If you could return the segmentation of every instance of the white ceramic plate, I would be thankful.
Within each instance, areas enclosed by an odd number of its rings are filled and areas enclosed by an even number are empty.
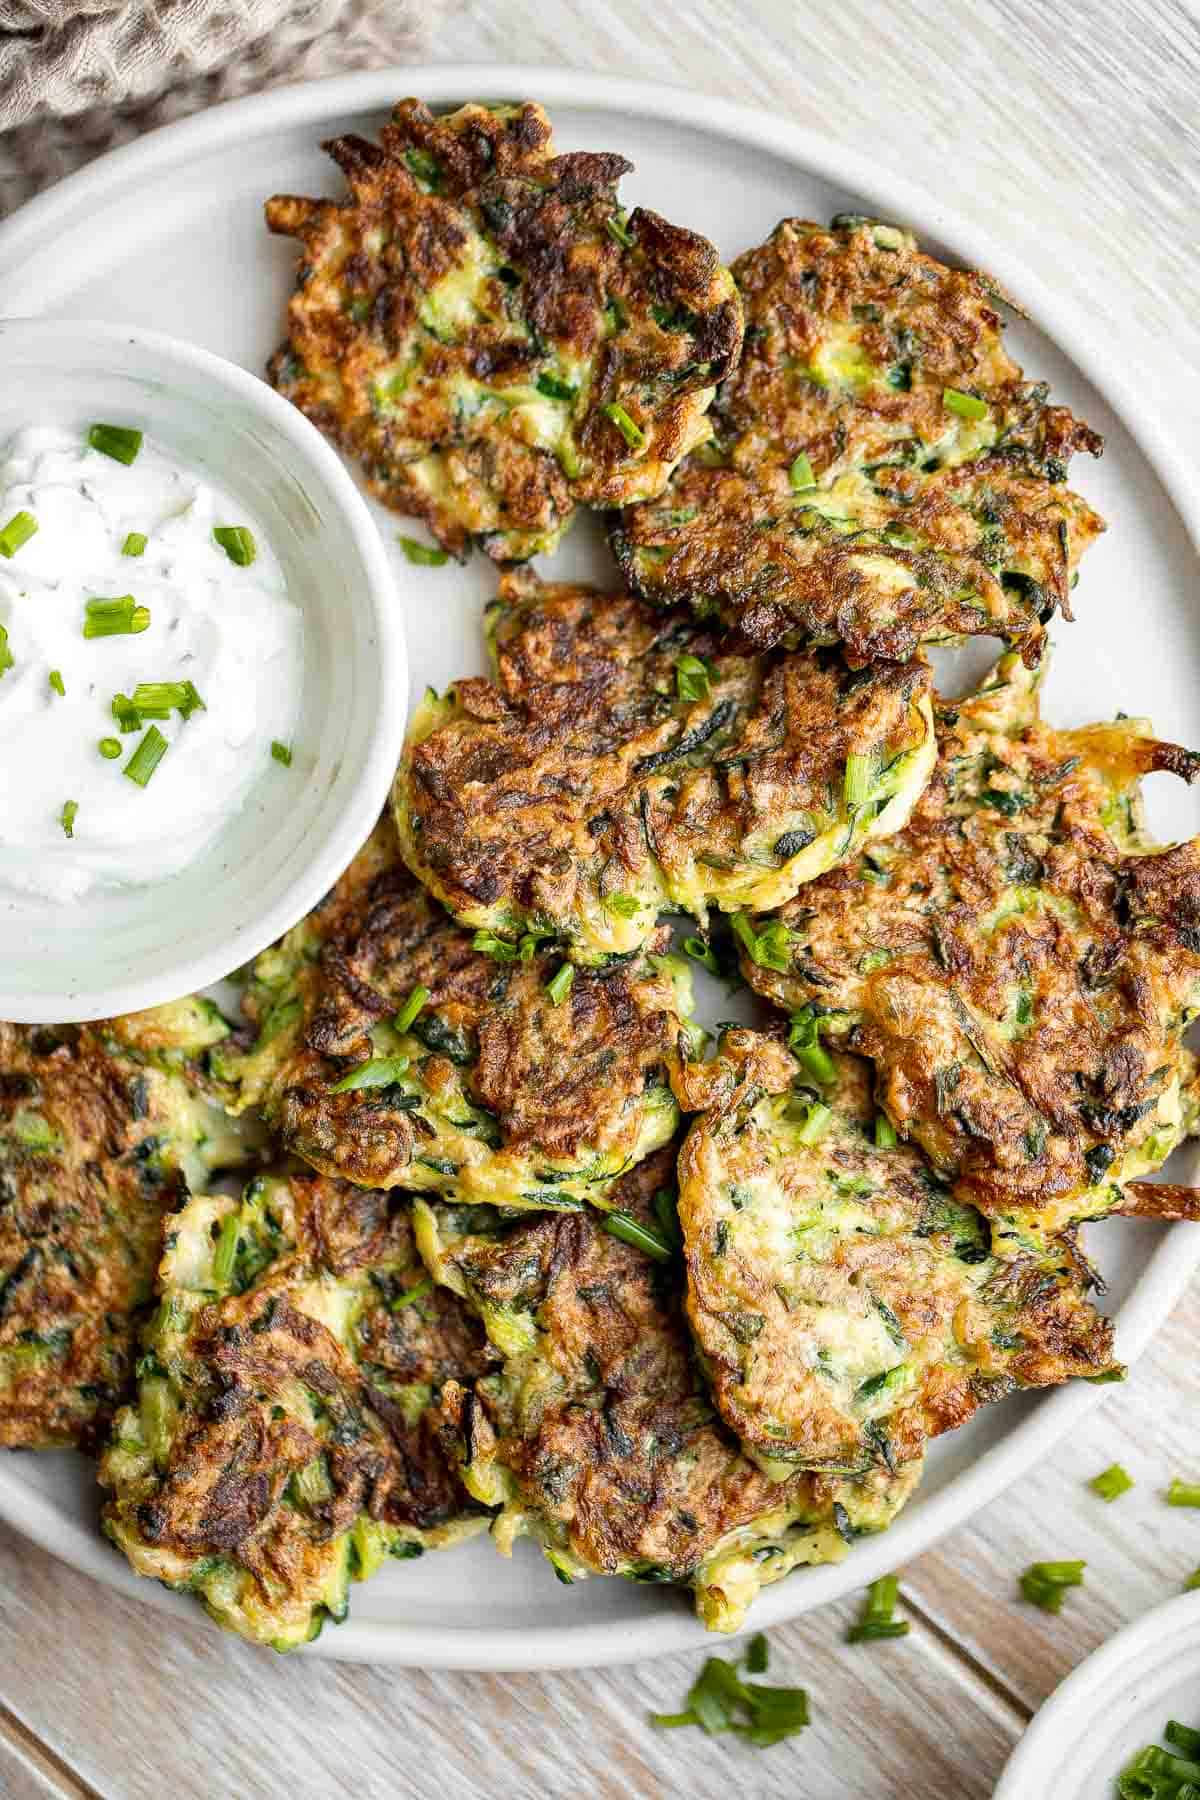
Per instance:
[[[992,1800],[1031,1800],[1050,1795],[1056,1800],[1108,1800],[1116,1794],[1116,1778],[1133,1755],[1149,1743],[1165,1744],[1162,1734],[1169,1719],[1200,1728],[1200,1593],[1187,1593],[1162,1604],[1128,1626],[1079,1665],[1047,1699],[1023,1735],[1005,1769]]]
[[[1200,510],[1195,484],[1136,396],[1121,389],[1117,346],[1092,342],[1087,324],[995,244],[900,179],[783,120],[681,92],[557,70],[406,68],[320,83],[222,107],[114,153],[34,202],[0,230],[0,313],[108,317],[168,329],[259,371],[277,340],[296,252],[261,226],[262,199],[278,190],[337,195],[341,182],[318,142],[348,127],[370,133],[395,99],[415,93],[437,107],[478,99],[537,97],[551,109],[560,148],[619,149],[637,164],[622,193],[709,234],[729,258],[762,239],[783,215],[828,216],[850,206],[912,225],[935,252],[989,269],[1038,321],[1011,329],[1015,355],[1108,438],[1102,464],[1077,463],[1077,481],[1112,523],[1109,535],[1090,553],[1076,597],[1080,622],[1058,631],[1062,654],[1049,683],[1048,711],[1066,725],[1123,710],[1152,713],[1163,736],[1200,743],[1200,619],[1194,597]],[[354,1592],[351,1620],[313,1645],[311,1654],[432,1666],[507,1669],[592,1665],[669,1652],[705,1641],[683,1596],[612,1579],[564,1589],[529,1544],[508,1564],[484,1541],[387,1572]],[[832,1599],[907,1561],[965,1519],[1049,1450],[1106,1391],[1082,1385],[990,1409],[934,1448],[923,1489],[887,1536],[863,1542],[842,1566],[798,1573],[761,1596],[752,1623],[767,1627]],[[136,1580],[95,1531],[96,1500],[86,1464],[70,1456],[20,1456],[0,1466],[0,1516],[80,1568],[181,1615],[193,1616],[188,1601]],[[479,615],[496,577],[482,556],[467,569],[412,570],[393,548],[400,521],[376,508],[377,523],[391,547],[406,617],[414,693],[484,667]],[[1123,1357],[1137,1357],[1200,1261],[1200,1231],[1112,1223],[1092,1232],[1089,1246],[1109,1279]],[[557,573],[607,575],[599,529],[580,520],[553,564]],[[1150,784],[1151,816],[1162,837],[1197,831],[1196,807],[1159,777]],[[1047,268],[1071,252],[1068,220],[1060,243],[1046,247]]]

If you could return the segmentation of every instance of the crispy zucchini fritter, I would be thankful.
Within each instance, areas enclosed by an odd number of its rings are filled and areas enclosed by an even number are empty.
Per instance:
[[[505,961],[478,950],[415,881],[400,860],[394,827],[386,818],[323,903],[275,947],[258,958],[243,1004],[259,1035],[250,1051],[221,1058],[221,1072],[241,1085],[241,1105],[258,1103],[284,1146],[324,1172],[372,1187],[405,1186],[514,1207],[604,1205],[612,1177],[671,1138],[680,1116],[668,1084],[691,992],[680,958],[640,958],[604,975],[578,975],[525,940],[522,948],[499,946]]]
[[[433,1287],[416,1253],[405,1198],[315,1176],[257,1177],[239,1197],[194,1197],[169,1221],[159,1276],[159,1304],[144,1338],[137,1403],[121,1411],[99,1475],[112,1492],[103,1525],[138,1573],[197,1594],[219,1624],[282,1651],[315,1637],[326,1619],[346,1617],[349,1581],[372,1575],[389,1557],[407,1558],[460,1541],[488,1522],[463,1489],[441,1439],[436,1397],[448,1380],[471,1381],[495,1360],[477,1323],[452,1296]]]
[[[760,647],[787,640],[843,643],[853,660],[910,657],[919,644],[978,634],[1000,636],[1035,661],[1047,620],[1058,609],[1069,618],[1068,592],[1075,563],[1104,523],[1065,483],[1069,459],[1078,449],[1099,455],[1103,441],[1022,374],[1002,348],[994,291],[983,277],[934,262],[905,230],[844,215],[829,229],[791,218],[732,266],[746,312],[745,353],[712,408],[718,441],[690,456],[659,501],[628,509],[614,535],[614,549],[630,587],[648,599],[688,602],[737,626]]]
[[[917,1140],[963,1201],[990,1215],[999,1247],[1043,1242],[1078,1220],[1127,1208],[1125,1184],[1156,1169],[1193,1125],[1193,1062],[1179,1040],[1200,1006],[1200,840],[1156,848],[1143,829],[1137,779],[1158,769],[1192,780],[1200,769],[1200,755],[1153,739],[1145,722],[1128,719],[1061,732],[1038,719],[1037,678],[1009,655],[977,695],[943,712],[937,772],[904,831],[811,885],[779,916],[787,931],[771,966],[743,963],[750,985],[783,1007],[812,1009],[827,1042],[864,1052],[877,1064],[879,1098],[898,1131]]]
[[[682,1264],[656,1261],[610,1232],[592,1212],[512,1221],[489,1209],[462,1209],[422,1200],[415,1203],[418,1242],[435,1276],[477,1306],[505,1367],[475,1384],[445,1389],[444,1409],[462,1437],[466,1485],[483,1503],[503,1507],[492,1532],[505,1554],[519,1535],[535,1536],[563,1581],[598,1573],[690,1587],[700,1615],[712,1630],[736,1630],[758,1590],[799,1565],[840,1560],[854,1536],[885,1529],[917,1483],[920,1461],[872,1470],[859,1482],[801,1473],[779,1483],[754,1466],[716,1417],[696,1365],[683,1311]],[[673,1181],[673,1150],[667,1149],[621,1180],[617,1193],[624,1224],[662,1230],[654,1195]]]
[[[251,1134],[234,1126],[205,1097],[204,1052],[230,1030],[207,1002],[190,1002],[88,1026],[25,1026],[0,1023],[0,1447],[92,1447],[124,1393],[132,1367],[139,1313],[151,1298],[164,1212],[212,1169],[244,1163],[252,1152]],[[153,1060],[143,1060],[129,1048],[133,1039],[153,1048]]]
[[[711,434],[705,415],[716,386],[737,360],[742,314],[732,279],[708,241],[640,208],[627,218],[616,202],[617,183],[633,165],[610,153],[554,156],[549,122],[540,106],[467,106],[440,118],[412,98],[399,103],[377,146],[358,136],[337,137],[325,146],[347,177],[352,197],[339,202],[276,195],[265,208],[270,230],[301,239],[304,254],[288,314],[288,339],[269,364],[271,381],[364,468],[371,491],[387,506],[424,518],[441,544],[460,556],[473,539],[502,561],[552,550],[577,503],[609,508],[658,495],[679,459]]]
[[[932,768],[935,751],[927,664],[922,660],[852,672],[836,650],[762,656],[730,648],[690,614],[663,615],[627,597],[569,584],[543,584],[523,570],[504,578],[490,618],[499,678],[461,680],[440,700],[430,693],[415,716],[393,796],[402,849],[411,868],[460,920],[509,940],[529,928],[557,933],[580,963],[600,963],[646,946],[665,907],[683,907],[703,918],[710,902],[725,910],[779,906],[816,874],[904,824]]]
[[[688,1313],[721,1416],[768,1471],[796,1466],[845,1474],[920,1457],[928,1439],[963,1424],[979,1406],[1014,1391],[1112,1373],[1112,1327],[1087,1300],[1091,1274],[1070,1238],[1008,1261],[991,1252],[987,1220],[956,1200],[916,1147],[878,1142],[869,1064],[839,1056],[822,1097],[790,1083],[796,1067],[781,1051],[766,1077],[750,1031],[730,1031],[722,1042],[723,1056],[751,1055],[754,1065],[741,1083],[693,1122],[679,1159],[679,1215],[688,1267]]]

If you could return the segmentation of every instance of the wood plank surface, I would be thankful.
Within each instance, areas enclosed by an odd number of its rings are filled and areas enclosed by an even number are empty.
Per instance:
[[[835,1607],[772,1634],[772,1678],[810,1688],[815,1724],[801,1740],[762,1754],[690,1731],[655,1733],[646,1712],[679,1705],[699,1658],[545,1677],[410,1673],[261,1655],[199,1623],[185,1629],[98,1586],[0,1530],[0,1795],[22,1800],[100,1795],[117,1800],[426,1796],[459,1800],[539,1800],[543,1796],[784,1796],[794,1800],[986,1800],[1022,1724],[1062,1675],[1123,1622],[1175,1591],[1200,1560],[1200,1515],[1166,1509],[1159,1494],[1172,1472],[1200,1474],[1192,1395],[1200,1300],[1192,1294],[1123,1388],[1020,1486],[903,1572],[915,1630],[904,1642],[851,1649],[842,1642],[849,1607]],[[1200,231],[1200,16],[1185,1],[895,0],[611,0],[466,0],[431,9],[426,56],[439,61],[523,60],[668,81],[781,111],[905,173],[976,218],[1087,310],[1170,419],[1193,462],[1200,460]],[[1055,1620],[1016,1601],[1015,1577],[1032,1559],[1083,1555],[1088,1579]],[[1109,1508],[1087,1491],[1086,1480],[1115,1459],[1128,1466],[1139,1486]]]

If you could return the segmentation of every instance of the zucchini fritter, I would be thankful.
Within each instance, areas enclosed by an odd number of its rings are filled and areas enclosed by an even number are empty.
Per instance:
[[[210,1003],[197,1001],[88,1026],[25,1026],[0,1023],[0,1447],[92,1447],[125,1391],[135,1350],[139,1311],[151,1300],[164,1212],[211,1170],[246,1162],[251,1139],[205,1098],[204,1053],[230,1030]],[[135,1040],[149,1053],[145,1061],[129,1047]]]
[[[424,518],[441,544],[460,556],[474,539],[500,561],[552,551],[577,503],[611,508],[660,494],[676,462],[711,434],[705,415],[716,385],[737,360],[742,314],[733,281],[707,240],[639,207],[628,219],[616,203],[617,183],[633,165],[610,153],[554,156],[549,122],[540,106],[467,106],[440,118],[412,98],[399,103],[377,146],[358,136],[337,137],[325,146],[348,178],[352,198],[339,202],[276,195],[265,207],[270,230],[300,238],[304,254],[288,314],[289,337],[269,364],[272,383],[364,467],[370,489],[385,505]]]
[[[534,1535],[564,1582],[599,1573],[690,1587],[700,1615],[711,1629],[736,1631],[757,1591],[799,1565],[841,1560],[854,1536],[885,1529],[916,1485],[921,1462],[879,1467],[855,1482],[800,1472],[779,1483],[754,1466],[716,1417],[695,1362],[683,1310],[682,1264],[658,1262],[613,1234],[590,1212],[511,1221],[490,1210],[416,1202],[416,1230],[422,1253],[438,1278],[476,1305],[505,1365],[471,1389],[447,1385],[443,1408],[462,1436],[465,1484],[483,1503],[503,1507],[492,1532],[505,1554],[519,1535]],[[616,1194],[625,1221],[660,1231],[653,1196],[673,1180],[673,1153],[669,1148],[622,1179]]]
[[[1127,1183],[1158,1168],[1193,1124],[1193,1061],[1179,1039],[1200,1006],[1200,840],[1156,848],[1143,829],[1137,779],[1159,769],[1191,781],[1200,770],[1200,755],[1153,739],[1146,722],[1129,719],[1059,732],[1038,719],[1037,678],[1009,655],[978,694],[942,713],[937,771],[905,831],[810,885],[775,921],[772,958],[742,965],[753,988],[782,1006],[811,1009],[802,1026],[876,1061],[880,1102],[899,1131],[916,1139],[962,1200],[990,1215],[998,1247],[1015,1249],[1047,1240],[1077,1220],[1139,1206],[1122,1193]]]
[[[463,1490],[441,1440],[436,1396],[449,1379],[471,1381],[495,1360],[477,1323],[451,1296],[432,1287],[416,1253],[405,1198],[315,1176],[258,1177],[240,1198],[196,1196],[169,1221],[159,1279],[160,1302],[144,1338],[137,1403],[121,1410],[99,1477],[114,1493],[104,1512],[104,1528],[138,1573],[197,1594],[218,1623],[282,1651],[315,1637],[326,1619],[346,1617],[350,1579],[366,1579],[390,1557],[407,1558],[460,1541],[488,1522]]]
[[[751,1032],[730,1031],[722,1042],[723,1058],[747,1057],[745,1078],[693,1123],[679,1158],[679,1215],[688,1267],[688,1314],[722,1417],[767,1471],[795,1466],[844,1473],[920,1457],[929,1438],[962,1425],[980,1405],[1013,1392],[1112,1373],[1112,1328],[1086,1298],[1092,1277],[1071,1238],[1055,1240],[1046,1250],[1003,1261],[990,1250],[987,1220],[957,1201],[917,1148],[877,1140],[869,1066],[858,1058],[838,1057],[823,1097],[791,1084],[797,1067],[779,1048],[772,1064]],[[712,1065],[700,1065],[696,1078],[702,1084]]]
[[[1065,483],[1069,459],[1078,449],[1099,455],[1103,441],[1062,407],[1049,405],[1046,385],[1027,383],[1001,345],[996,293],[981,275],[947,268],[921,252],[909,232],[845,214],[829,229],[791,218],[732,266],[746,313],[745,353],[712,409],[719,440],[690,457],[659,501],[627,510],[613,537],[614,548],[629,585],[648,600],[689,601],[705,613],[715,611],[762,647],[786,639],[843,643],[853,660],[909,657],[919,644],[978,634],[1000,636],[1035,661],[1046,623],[1056,609],[1069,618],[1068,592],[1075,563],[1104,523]]]
[[[903,824],[930,774],[936,751],[925,661],[851,671],[836,650],[762,656],[731,649],[689,613],[665,616],[627,597],[569,584],[547,584],[525,571],[505,577],[489,615],[499,680],[463,679],[440,700],[430,693],[415,716],[393,796],[402,849],[410,867],[461,921],[510,939],[528,928],[557,933],[580,963],[600,963],[648,944],[662,908],[683,907],[703,918],[709,902],[727,910],[779,906],[818,873]]]
[[[671,1138],[680,1116],[668,1084],[690,996],[689,976],[678,958],[640,958],[604,975],[562,973],[558,958],[537,953],[532,939],[499,950],[505,961],[477,949],[415,881],[400,860],[394,826],[386,818],[323,903],[256,963],[243,1003],[259,1034],[250,1051],[221,1058],[222,1073],[240,1084],[242,1106],[258,1103],[284,1146],[319,1169],[371,1187],[405,1186],[514,1207],[550,1207],[587,1200],[602,1206],[612,1177]]]

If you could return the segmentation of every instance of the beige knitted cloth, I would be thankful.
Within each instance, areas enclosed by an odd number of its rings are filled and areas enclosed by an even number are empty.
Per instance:
[[[415,58],[428,46],[442,0],[0,0],[0,215],[109,148],[217,102],[285,83]]]

